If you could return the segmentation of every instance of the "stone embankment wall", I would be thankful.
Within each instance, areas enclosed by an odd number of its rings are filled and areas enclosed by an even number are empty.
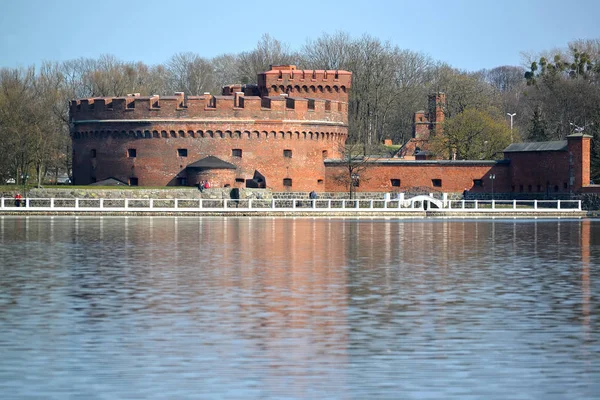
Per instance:
[[[24,197],[35,198],[97,198],[164,199],[195,199],[199,198],[210,199],[216,199],[231,198],[232,188],[212,188],[201,191],[196,188],[181,187],[172,189],[116,188],[112,189],[52,188],[35,188],[26,193],[20,192]],[[269,189],[262,189],[240,188],[239,193],[240,199],[296,199],[309,198],[310,192],[274,192]],[[354,199],[385,199],[387,194],[391,200],[397,198],[400,192],[354,192]],[[322,192],[317,194],[319,199],[349,199],[351,195],[347,192]],[[424,189],[403,192],[406,198],[424,194],[432,194],[434,198],[443,199],[443,193],[430,191]],[[1,192],[0,196],[12,198],[19,190]],[[449,193],[448,198],[452,200],[462,199],[462,193]]]

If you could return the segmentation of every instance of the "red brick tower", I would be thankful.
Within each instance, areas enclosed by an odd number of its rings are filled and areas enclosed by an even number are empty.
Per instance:
[[[590,152],[591,136],[581,133],[576,133],[568,136],[567,135],[569,158],[569,185],[572,192],[578,192],[581,188],[590,184]]]
[[[347,71],[297,70],[294,65],[276,67],[258,76],[258,85],[230,85],[224,88],[222,95],[185,96],[181,91],[173,96],[155,96],[143,97],[136,94],[120,97],[93,98],[73,100],[70,107],[71,135],[73,143],[73,175],[75,184],[88,184],[111,177],[136,186],[194,185],[200,178],[210,180],[215,186],[252,187],[257,176],[263,177],[260,184],[277,191],[286,190],[301,191],[324,190],[325,168],[323,159],[340,157],[340,148],[347,138],[348,122],[348,91],[351,85],[351,73]]]

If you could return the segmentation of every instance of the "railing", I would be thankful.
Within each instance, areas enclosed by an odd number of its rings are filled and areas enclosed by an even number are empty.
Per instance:
[[[549,211],[553,212],[560,211],[582,211],[581,206],[581,200],[472,200],[468,201],[462,200],[456,201],[446,201],[446,206],[443,211],[453,212],[457,211],[461,212],[466,211],[474,211],[483,212],[487,211],[500,212],[517,212],[521,211],[528,212],[542,212]]]
[[[581,211],[581,200],[477,200],[463,201],[437,200],[419,195],[419,199],[362,199],[358,200],[340,199],[242,199],[238,200],[228,199],[107,199],[69,198],[23,198],[17,208],[15,198],[0,198],[0,210],[20,211],[55,212],[161,212],[175,213],[196,212],[241,212],[250,211],[254,212],[269,211],[302,212],[328,212],[353,211],[383,213],[390,212],[422,212],[426,210],[451,213],[465,212],[470,213],[492,212],[496,213],[509,212],[527,212],[532,213]]]

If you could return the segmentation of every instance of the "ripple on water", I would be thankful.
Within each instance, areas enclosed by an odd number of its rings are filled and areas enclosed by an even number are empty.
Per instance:
[[[326,398],[511,399],[566,398],[591,399],[600,397],[599,292],[600,223],[594,221],[442,220],[401,221],[397,220],[181,218],[0,217],[0,392],[7,398],[239,398]]]

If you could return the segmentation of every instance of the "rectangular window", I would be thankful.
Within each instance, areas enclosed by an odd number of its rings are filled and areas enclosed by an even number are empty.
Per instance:
[[[240,157],[241,159],[242,155],[242,150],[240,149],[232,149],[232,156],[235,157]]]
[[[283,154],[285,158],[292,158],[292,150],[286,149],[284,151],[283,149]]]
[[[401,184],[400,179],[391,179],[391,186],[396,187],[400,187]]]
[[[568,185],[567,182],[564,182],[563,187],[564,189],[568,189]]]
[[[324,180],[322,179],[318,179],[317,183],[318,185],[322,185],[324,182]]]
[[[185,177],[177,177],[177,185],[180,186],[187,186],[187,178]]]
[[[236,178],[235,181],[237,183],[244,183],[245,181],[245,179],[243,178]]]
[[[292,179],[288,178],[284,178],[283,181],[283,186],[288,187],[292,187]]]
[[[91,152],[91,158],[96,158],[96,149],[92,149]]]
[[[186,149],[179,148],[181,149],[177,149],[178,155],[180,157],[187,157],[188,155],[188,150]]]
[[[138,186],[138,178],[136,177],[130,177],[129,180],[129,185],[132,186]]]
[[[323,150],[322,152],[322,156],[324,159],[328,158],[328,150]]]
[[[519,185],[519,191],[522,192],[524,191],[523,185]]]
[[[129,158],[133,158],[137,157],[137,153],[136,149],[130,148],[132,149],[128,149],[127,154],[127,155]]]
[[[433,187],[442,187],[442,180],[440,179],[432,179],[432,183]]]
[[[541,185],[537,185],[537,192],[541,192],[542,190]]]
[[[474,179],[473,182],[473,186],[476,187],[482,187],[483,185],[483,180],[479,179]]]

